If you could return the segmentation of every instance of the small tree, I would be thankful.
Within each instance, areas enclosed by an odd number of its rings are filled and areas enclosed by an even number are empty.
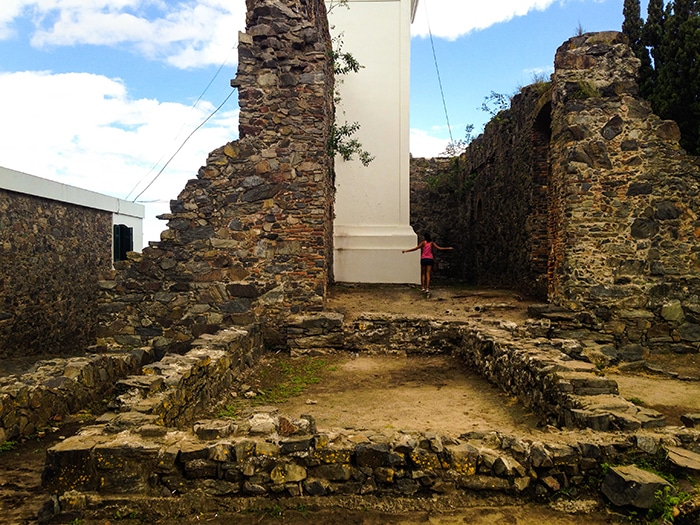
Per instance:
[[[643,42],[643,31],[644,23],[640,14],[640,4],[639,0],[624,0],[623,13],[624,19],[622,27],[622,32],[627,36],[630,46],[637,57],[641,62],[639,73],[639,83],[642,94],[650,90],[651,79],[653,72],[649,52]]]
[[[360,124],[356,122],[338,124],[337,115],[336,120],[332,125],[327,146],[329,156],[339,155],[344,161],[348,161],[356,156],[363,166],[367,166],[374,160],[374,156],[367,152],[355,135],[360,128]],[[363,67],[351,53],[343,51],[343,32],[333,39],[333,48],[330,52],[330,57],[333,67],[333,71],[336,78],[336,86],[342,83],[342,76],[351,73],[358,73]],[[348,8],[348,0],[332,0],[327,3],[327,12],[329,13],[339,6]],[[340,105],[342,100],[337,87],[334,94],[334,100],[336,107]]]
[[[473,134],[474,124],[468,124],[465,128],[465,138],[454,141],[450,141],[447,145],[445,151],[439,155],[445,157],[455,157],[460,155],[466,151],[468,147],[474,139]]]

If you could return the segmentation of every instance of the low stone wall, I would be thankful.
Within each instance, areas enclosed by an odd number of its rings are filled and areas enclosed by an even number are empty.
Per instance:
[[[592,428],[598,430],[631,430],[664,426],[664,418],[656,411],[639,407],[619,396],[616,382],[604,377],[592,363],[570,357],[581,347],[574,341],[531,338],[539,325],[530,328],[505,322],[493,327],[460,322],[435,321],[427,318],[408,318],[383,314],[367,314],[344,326],[340,313],[295,317],[286,328],[290,352],[295,355],[326,349],[342,349],[359,352],[400,352],[408,354],[451,353],[460,357],[490,381],[534,410],[548,423],[562,427]],[[204,335],[194,342],[192,350],[184,355],[170,354],[157,361],[153,350],[142,349],[123,354],[100,355],[39,363],[33,373],[5,378],[0,385],[0,442],[30,435],[55,419],[77,411],[112,394],[115,398],[110,407],[121,412],[111,424],[116,427],[149,424],[179,426],[189,423],[234,383],[243,371],[253,365],[263,348],[261,330],[252,325],[247,330],[229,329],[214,335]]]
[[[193,343],[193,349],[183,355],[167,355],[159,361],[143,367],[141,375],[132,376],[118,382],[116,386],[117,396],[112,408],[119,412],[109,423],[109,429],[118,429],[140,425],[153,424],[163,426],[181,426],[192,422],[197,415],[212,407],[223,394],[231,389],[236,379],[257,362],[263,349],[261,330],[256,326],[251,326],[246,329],[226,329],[214,335],[206,334]]]
[[[493,432],[469,432],[456,437],[404,432],[388,434],[347,430],[317,431],[312,416],[286,417],[275,412],[260,411],[243,420],[200,421],[187,431],[148,426],[123,431],[116,434],[98,433],[98,428],[67,440],[49,450],[44,480],[46,487],[58,495],[56,501],[61,511],[85,508],[93,494],[136,494],[154,497],[169,497],[194,494],[207,498],[270,495],[284,496],[365,495],[407,496],[451,493],[455,491],[495,491],[532,496],[546,496],[562,489],[581,487],[592,477],[600,478],[602,463],[623,463],[640,456],[655,455],[666,446],[681,446],[698,451],[700,435],[691,431],[576,436],[571,434],[554,435],[546,442]]]
[[[193,349],[185,355],[158,355],[155,350],[146,348],[111,354],[96,354],[83,357],[38,362],[32,371],[20,376],[13,375],[0,379],[0,443],[32,435],[69,415],[111,398],[109,409],[121,411],[111,424],[114,429],[147,424],[176,426],[189,423],[226,390],[245,369],[252,366],[262,352],[262,339],[259,327],[250,327],[246,330],[226,330],[214,335],[205,335],[193,343]]]
[[[537,327],[505,322],[491,325],[369,314],[344,324],[341,314],[330,313],[295,318],[286,329],[289,344],[299,353],[339,348],[364,352],[450,352],[458,355],[496,384],[555,423],[617,432],[580,432],[550,428],[546,440],[491,432],[470,432],[451,436],[403,431],[391,432],[317,428],[313,415],[285,416],[272,407],[260,407],[240,418],[193,420],[224,389],[235,389],[239,372],[254,360],[262,338],[254,331],[228,330],[213,336],[203,336],[188,354],[167,357],[143,368],[145,373],[116,383],[115,413],[48,450],[43,484],[54,496],[48,507],[54,512],[78,511],[101,505],[108,498],[166,498],[190,496],[215,502],[225,497],[358,495],[397,496],[435,495],[478,491],[501,492],[528,497],[543,497],[564,489],[582,487],[602,474],[601,463],[622,464],[639,457],[656,456],[666,447],[677,447],[700,454],[700,432],[691,428],[661,428],[664,418],[652,411],[641,410],[618,396],[616,383],[599,375],[592,364],[570,358],[563,350],[575,342],[531,338]]]
[[[69,415],[84,409],[110,395],[117,381],[131,374],[138,373],[143,365],[155,360],[154,350],[148,349],[136,349],[127,353],[99,354],[64,359],[58,358],[36,363],[33,371],[19,376],[15,375],[0,378],[0,443],[31,435]]]
[[[140,368],[140,374],[113,381],[111,411],[78,434],[49,449],[42,481],[53,496],[45,510],[48,514],[78,511],[102,504],[106,498],[168,498],[184,496],[211,498],[265,496],[414,496],[489,491],[531,497],[545,497],[563,489],[582,487],[602,474],[601,463],[630,463],[635,457],[656,456],[666,447],[677,447],[700,454],[700,433],[691,428],[663,428],[663,418],[653,411],[640,409],[618,396],[616,383],[600,375],[593,365],[566,355],[576,342],[535,337],[542,327],[536,320],[520,325],[509,322],[452,322],[369,313],[344,324],[342,314],[328,313],[295,317],[285,329],[291,352],[301,353],[341,348],[358,352],[451,353],[459,356],[490,380],[556,425],[617,432],[580,432],[550,428],[544,440],[491,432],[470,432],[451,436],[404,431],[390,432],[316,428],[314,415],[282,416],[275,408],[261,407],[241,418],[195,419],[211,408],[224,392],[239,390],[244,371],[256,361],[263,348],[261,331],[257,327],[227,330],[199,338],[185,355],[172,354]],[[80,384],[90,384],[93,377],[108,378],[87,361],[79,373],[65,368],[63,375],[80,377]],[[25,399],[23,406],[33,406],[27,390],[16,398]]]
[[[616,382],[603,376],[593,363],[573,358],[564,351],[565,347],[578,345],[574,340],[552,340],[535,336],[539,326],[535,321],[532,328],[504,321],[493,327],[461,322],[438,321],[428,318],[412,318],[383,314],[365,314],[346,327],[346,349],[357,351],[395,351],[409,354],[448,353],[459,356],[463,361],[505,392],[515,396],[526,406],[534,410],[549,423],[560,427],[589,428],[605,431],[663,427],[666,419],[657,411],[637,406],[618,395],[618,387]]]

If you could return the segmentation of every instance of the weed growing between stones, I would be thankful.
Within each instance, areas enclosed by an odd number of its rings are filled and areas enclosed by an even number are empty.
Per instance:
[[[691,498],[691,494],[669,487],[664,487],[664,489],[660,490],[655,493],[657,504],[648,511],[646,518],[653,523],[674,523],[677,516],[676,511],[677,506]]]
[[[0,453],[4,452],[8,452],[12,450],[16,447],[18,443],[16,441],[10,440],[11,441],[6,441],[2,443],[0,443]]]
[[[590,82],[584,81],[579,81],[576,88],[572,94],[571,93],[571,97],[578,100],[583,100],[591,98],[597,98],[601,97],[601,94],[597,87]]]
[[[645,511],[637,510],[631,508],[625,509],[625,513],[630,523],[641,524],[673,524],[679,516],[679,505],[693,498],[693,494],[682,489],[676,474],[683,472],[674,468],[673,464],[669,462],[667,452],[660,449],[656,454],[640,456],[631,463],[637,467],[654,474],[667,481],[672,486],[667,486],[655,493],[656,502],[654,506]],[[590,479],[588,486],[598,491],[608,472],[613,465],[606,463],[601,463],[599,476]],[[684,474],[688,485],[693,488],[691,492],[696,493],[698,485],[698,480]]]

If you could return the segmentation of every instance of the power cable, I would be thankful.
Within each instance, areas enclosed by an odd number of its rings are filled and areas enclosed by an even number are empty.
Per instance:
[[[229,99],[236,90],[234,87],[221,104],[189,134],[178,148],[163,166],[147,186],[135,197],[132,202],[136,202],[139,197],[155,182],[167,167],[169,164],[185,145],[195,132],[199,130],[206,122],[218,112]]]
[[[238,46],[238,41],[236,41],[228,53],[216,72],[190,109],[192,110],[196,108],[206,93],[227,63],[231,54]],[[128,200],[131,195],[135,192],[137,188],[155,169],[158,164],[162,161],[165,156],[165,152],[153,165],[135,185],[125,198],[124,200]],[[184,121],[172,142],[177,140],[185,126]]]
[[[452,135],[446,102],[439,68],[436,54],[432,31],[431,30],[428,14],[427,4],[427,0],[423,0],[425,11],[426,21],[428,28],[434,62],[441,95],[449,135],[451,144],[454,142]]]

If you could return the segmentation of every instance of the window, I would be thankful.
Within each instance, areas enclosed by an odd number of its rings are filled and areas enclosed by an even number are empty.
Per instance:
[[[133,228],[122,224],[115,224],[113,227],[113,239],[114,253],[113,260],[116,261],[127,260],[127,251],[133,251]]]

